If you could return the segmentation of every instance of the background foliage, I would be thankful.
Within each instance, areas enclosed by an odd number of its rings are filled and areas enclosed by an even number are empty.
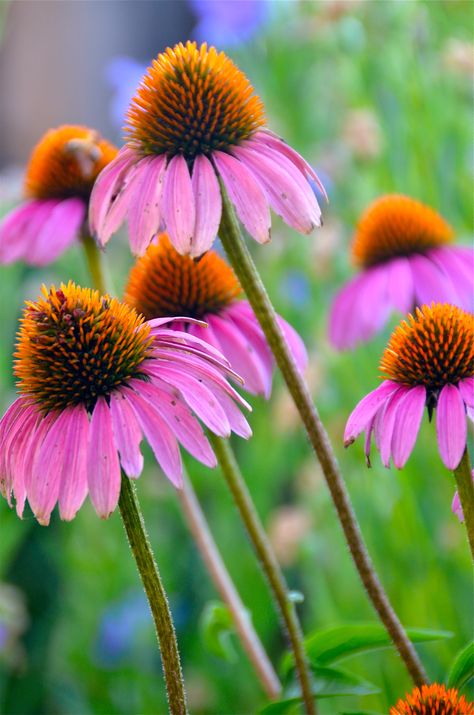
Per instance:
[[[341,446],[345,420],[356,402],[377,384],[377,364],[390,330],[354,353],[337,355],[327,344],[326,321],[331,297],[351,272],[348,247],[357,217],[371,199],[385,192],[402,192],[435,206],[454,227],[462,243],[472,230],[472,41],[472,2],[443,1],[417,2],[301,2],[269,4],[256,32],[227,51],[249,76],[266,103],[269,123],[316,166],[327,185],[331,203],[324,207],[325,227],[308,238],[295,235],[275,219],[273,244],[265,248],[251,247],[277,308],[302,333],[311,353],[309,376],[314,396],[331,436],[372,556],[404,624],[453,632],[452,639],[419,646],[431,678],[444,681],[452,659],[472,635],[472,584],[464,532],[449,509],[455,485],[437,455],[434,427],[425,420],[413,455],[403,471],[385,470],[375,456],[371,471],[365,467],[361,441],[346,452]],[[56,516],[48,530],[38,526],[29,513],[21,523],[3,500],[0,504],[0,580],[17,589],[0,589],[0,713],[63,715],[153,713],[166,711],[163,683],[151,622],[117,513],[102,523],[87,502],[73,522],[65,525]],[[270,404],[252,398],[254,437],[248,444],[235,440],[242,467],[291,585],[306,597],[299,608],[306,632],[345,622],[368,621],[374,619],[342,538],[323,478],[312,456],[279,377]],[[216,596],[184,524],[174,492],[147,452],[147,466],[137,486],[176,622],[191,710],[196,714],[252,713],[266,702],[238,642],[229,661],[213,653],[199,625],[204,611]],[[284,648],[265,587],[220,475],[187,459],[189,471],[225,559],[273,661],[278,663]],[[89,279],[78,248],[41,272],[19,264],[2,269],[0,289],[1,363],[1,408],[14,399],[11,359],[15,331],[24,298],[37,295],[40,283],[74,279],[86,285]],[[411,685],[394,651],[387,650],[351,661],[351,670],[380,687],[378,694],[321,702],[321,713],[358,709],[385,712]],[[107,251],[117,291],[121,292],[131,260],[124,237],[114,239]]]

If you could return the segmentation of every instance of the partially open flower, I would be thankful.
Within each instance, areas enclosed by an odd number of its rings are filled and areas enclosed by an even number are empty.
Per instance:
[[[88,204],[93,185],[98,175],[117,154],[117,150],[113,145],[101,138],[96,131],[86,127],[65,125],[48,131],[33,150],[27,169],[25,180],[26,201],[7,215],[0,224],[0,263],[10,263],[20,259],[31,265],[41,266],[52,262],[78,238],[87,215]]]
[[[433,301],[448,302],[467,310],[473,310],[474,251],[468,247],[447,245],[453,240],[453,231],[440,215],[424,204],[402,195],[388,195],[380,198],[371,205],[360,219],[352,245],[352,258],[362,272],[348,283],[335,298],[329,318],[329,338],[336,349],[350,349],[360,342],[365,342],[384,327],[393,311],[406,313],[423,304],[429,304]]]
[[[61,517],[67,520],[74,518],[88,491],[98,514],[105,519],[116,507],[120,490],[120,466],[130,478],[139,477],[144,462],[139,446],[144,434],[166,476],[179,488],[182,470],[178,441],[195,457],[208,466],[215,466],[215,457],[196,417],[200,418],[210,430],[221,436],[229,436],[231,430],[244,437],[250,437],[250,428],[234,402],[248,406],[227,381],[227,377],[236,376],[220,353],[194,336],[165,327],[173,318],[164,318],[147,322],[130,306],[71,283],[59,287],[43,288],[43,294],[37,301],[27,303],[19,333],[15,370],[21,395],[8,410],[0,422],[0,488],[9,501],[14,493],[18,515],[22,515],[26,497],[39,522],[46,525],[57,501]]]
[[[415,687],[411,694],[407,694],[405,698],[398,701],[397,704],[390,709],[390,715],[474,715],[474,704],[468,702],[464,696],[460,696],[457,690],[453,688],[447,689],[444,685],[440,685],[435,683],[430,685],[423,685],[421,687]]]
[[[245,389],[254,394],[261,394],[268,398],[271,392],[274,359],[258,322],[248,301],[240,300],[241,288],[230,266],[215,251],[210,251],[198,260],[179,254],[164,233],[156,244],[150,245],[143,257],[139,258],[130,273],[124,299],[148,320],[168,316],[188,316],[205,322],[207,327],[195,322],[185,326],[177,321],[172,325],[176,329],[183,330],[211,344],[225,355],[232,367],[243,377]],[[302,340],[290,325],[280,317],[279,320],[299,368],[303,370],[307,362],[306,350]]]
[[[189,42],[168,49],[157,57],[145,75],[128,112],[128,141],[115,160],[99,177],[91,199],[90,224],[99,241],[103,246],[127,217],[132,251],[141,256],[159,230],[166,230],[172,243],[179,252],[197,257],[209,249],[218,231],[222,208],[220,178],[234,206],[239,218],[251,236],[263,244],[270,239],[270,207],[296,230],[306,234],[320,224],[320,210],[308,179],[319,180],[309,164],[290,147],[266,128],[263,105],[245,76],[224,53],[218,53],[214,47]]]
[[[344,434],[345,447],[350,445],[362,431],[366,430],[366,454],[369,465],[372,434],[384,465],[389,468],[391,457],[397,469],[404,466],[415,444],[425,406],[430,418],[435,407],[438,448],[444,464],[452,470],[458,467],[466,446],[467,432],[466,412],[472,419],[474,415],[474,317],[455,306],[447,304],[433,304],[416,310],[416,314],[400,324],[393,333],[382,358],[380,368],[385,379],[380,386],[361,401],[349,417]]]

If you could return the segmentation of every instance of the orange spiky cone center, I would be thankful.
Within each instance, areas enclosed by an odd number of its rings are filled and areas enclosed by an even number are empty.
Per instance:
[[[99,396],[108,396],[112,390],[126,383],[133,377],[140,377],[142,363],[150,354],[149,328],[132,307],[90,289],[77,286],[71,282],[60,286],[43,287],[42,294],[37,301],[28,301],[21,322],[15,356],[15,371],[20,392],[32,398],[42,411],[61,410],[71,405],[84,404],[88,410],[92,410]]]
[[[195,42],[187,42],[168,49],[156,58],[145,74],[128,111],[127,120],[128,143],[144,154],[164,154],[171,156],[181,154],[191,161],[197,154],[209,155],[216,150],[226,150],[248,138],[265,122],[263,105],[247,78],[224,53],[204,44],[198,47]]]
[[[102,170],[117,154],[117,148],[102,138],[93,130],[83,126],[65,125],[47,132],[33,150],[27,169],[25,180],[25,192],[27,197],[38,199],[80,197],[88,200],[97,176]]]
[[[451,242],[453,238],[453,230],[441,216],[432,209],[418,201],[402,195],[388,195],[380,198],[373,203],[362,216],[358,224],[352,246],[352,256],[355,263],[362,267],[369,267],[398,256],[404,256],[423,251]]]
[[[152,244],[131,270],[125,292],[125,301],[148,319],[170,316],[184,316],[200,319],[209,313],[218,313],[238,298],[241,292],[241,288],[230,266],[214,251],[209,251],[197,260],[180,254],[173,247],[166,234],[162,234],[157,244]]]
[[[405,700],[399,700],[397,704],[390,709],[390,715],[474,715],[474,705],[468,702],[464,696],[460,696],[457,690],[453,688],[448,690],[444,685],[434,684],[430,685],[424,685],[420,688],[416,687],[411,694],[407,694]]]

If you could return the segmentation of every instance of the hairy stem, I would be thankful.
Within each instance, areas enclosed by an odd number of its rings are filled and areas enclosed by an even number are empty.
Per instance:
[[[428,681],[420,660],[392,606],[380,582],[364,542],[363,537],[327,433],[321,421],[305,381],[298,369],[277,320],[275,311],[245,243],[231,203],[221,182],[223,210],[219,235],[230,262],[245,292],[265,335],[306,429],[307,434],[322,468],[327,483],[349,548],[362,582],[377,613],[391,637],[415,684],[420,685]]]
[[[460,501],[463,512],[465,525],[473,559],[474,559],[474,485],[472,477],[472,469],[467,446],[460,463],[454,471],[454,475],[456,482]]]
[[[271,699],[275,699],[280,695],[282,687],[273,667],[253,626],[250,615],[243,603],[227,570],[210,530],[190,481],[185,474],[183,488],[177,491],[187,522],[204,562],[217,590],[231,613],[237,633],[267,696]]]
[[[255,508],[253,502],[230,445],[228,441],[210,433],[209,437],[222,471],[248,533],[250,539],[269,584],[279,612],[287,632],[295,663],[296,672],[301,686],[303,700],[308,715],[315,715],[316,709],[311,684],[311,677],[305,652],[302,632],[294,604],[290,597],[289,591],[277,560]]]

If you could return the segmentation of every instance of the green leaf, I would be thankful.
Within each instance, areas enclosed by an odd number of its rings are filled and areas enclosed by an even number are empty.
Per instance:
[[[393,646],[389,636],[381,624],[373,623],[358,623],[354,624],[345,624],[318,631],[308,637],[305,641],[306,651],[311,662],[316,665],[327,665],[355,655]],[[411,628],[406,630],[411,642],[427,642],[452,637],[451,633],[444,631]],[[282,665],[283,672],[287,673],[293,666],[292,654],[285,654]]]
[[[474,676],[474,641],[471,642],[457,654],[451,667],[448,677],[448,687],[453,687],[460,689],[470,681]]]
[[[333,697],[347,695],[367,695],[379,692],[379,688],[373,684],[353,674],[339,669],[322,667],[312,667],[312,691],[315,696],[319,698]],[[286,689],[285,695],[290,696],[280,701],[272,703],[266,706],[260,711],[261,715],[281,715],[287,713],[292,713],[294,708],[298,705],[302,703],[302,699],[295,694],[300,691],[299,684],[295,684]]]
[[[202,639],[207,649],[216,656],[230,662],[236,662],[237,656],[231,637],[234,632],[234,627],[232,617],[227,607],[219,601],[213,601],[208,603],[204,609],[200,619],[200,630]]]

